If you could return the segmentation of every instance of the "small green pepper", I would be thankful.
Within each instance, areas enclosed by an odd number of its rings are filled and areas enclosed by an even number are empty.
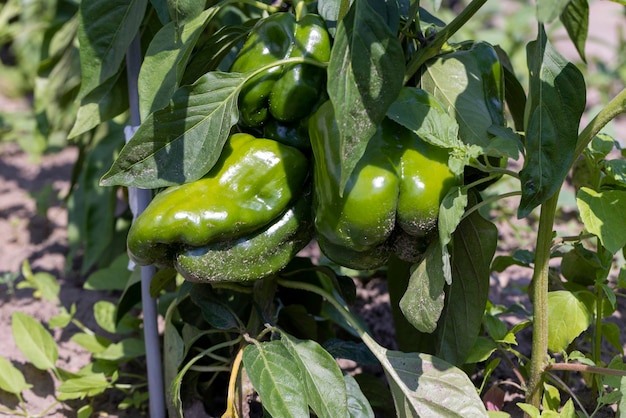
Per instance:
[[[369,269],[382,265],[394,249],[395,232],[396,228],[409,235],[429,239],[436,227],[440,203],[450,187],[459,184],[460,180],[448,168],[449,151],[426,143],[415,134],[389,119],[385,119],[369,142],[366,150],[347,182],[343,195],[339,193],[341,162],[339,131],[331,102],[326,102],[310,117],[309,132],[314,158],[314,220],[320,247],[329,258],[345,265],[347,260],[354,259],[348,267]]]
[[[183,247],[198,247],[221,241],[229,241],[254,232],[266,226],[279,217],[301,193],[308,171],[308,162],[305,156],[296,149],[268,139],[259,139],[247,134],[234,134],[227,141],[216,165],[202,178],[193,182],[168,188],[158,194],[132,225],[127,240],[129,253],[132,259],[139,264],[171,265],[174,255]]]
[[[239,107],[242,124],[251,127],[261,126],[270,116],[281,121],[294,121],[309,115],[318,99],[325,89],[325,69],[309,64],[294,64],[292,65],[278,65],[260,73],[245,84],[239,96]],[[277,13],[260,20],[250,33],[229,71],[245,73],[253,71],[287,58],[305,57],[320,62],[327,62],[330,58],[330,38],[322,18],[315,14],[306,14],[298,22],[292,13]]]

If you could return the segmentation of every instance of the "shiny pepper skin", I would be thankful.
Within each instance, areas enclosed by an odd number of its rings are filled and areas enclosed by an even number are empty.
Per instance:
[[[330,259],[351,268],[364,269],[374,268],[384,264],[390,253],[394,252],[395,238],[404,235],[426,239],[436,228],[440,202],[450,188],[461,181],[447,167],[448,150],[430,145],[408,130],[388,119],[384,120],[369,142],[366,150],[347,182],[343,195],[339,193],[341,158],[339,146],[339,132],[332,105],[328,100],[310,117],[309,132],[314,158],[314,221],[320,247]]]
[[[325,88],[326,73],[324,68],[309,64],[277,65],[264,71],[251,79],[245,84],[239,96],[239,107],[242,124],[251,127],[261,126],[270,116],[284,122],[295,121],[309,115],[312,109]],[[260,20],[252,30],[232,65],[229,71],[245,73],[253,71],[287,58],[303,57],[324,63],[330,59],[331,41],[322,18],[315,14],[306,14],[298,22],[292,13],[277,13]]]
[[[128,251],[132,260],[141,265],[154,264],[171,267],[174,255],[183,248],[199,247],[220,241],[232,240],[251,233],[265,227],[280,216],[302,192],[308,171],[308,162],[305,156],[296,149],[268,139],[259,139],[247,134],[234,134],[227,141],[216,165],[202,178],[193,182],[168,188],[158,194],[132,225],[127,238]]]

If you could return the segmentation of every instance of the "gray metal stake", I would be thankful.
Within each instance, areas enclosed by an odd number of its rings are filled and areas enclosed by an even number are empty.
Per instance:
[[[158,316],[156,300],[150,296],[150,283],[155,273],[155,266],[141,266],[141,292],[144,329],[144,341],[146,349],[147,372],[149,396],[149,409],[151,418],[165,418],[165,400],[161,354],[157,320]],[[141,64],[141,54],[140,35],[138,34],[130,45],[126,57],[131,126],[127,133],[127,142],[141,122],[141,118],[139,110],[139,99],[137,81]],[[135,190],[129,190],[129,195],[135,194],[136,204],[134,211],[134,217],[144,210],[150,202],[152,197],[150,190],[133,188]]]

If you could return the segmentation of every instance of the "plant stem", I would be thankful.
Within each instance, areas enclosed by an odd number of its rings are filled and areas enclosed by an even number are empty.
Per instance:
[[[591,366],[583,364],[573,363],[551,363],[546,366],[545,370],[571,371],[578,372],[584,372],[598,374],[608,375],[613,376],[626,377],[626,370],[611,369],[605,367]]]
[[[549,280],[548,276],[550,255],[553,237],[553,228],[559,192],[558,191],[542,205],[537,236],[535,263],[532,281],[533,299],[533,335],[531,356],[530,372],[526,394],[527,402],[538,408],[540,407],[542,391],[542,377],[546,364],[546,358],[548,347],[548,286]]]
[[[437,47],[422,48],[411,60],[407,66],[404,82],[405,83],[414,76],[421,66],[429,59],[438,54],[440,49],[448,39],[458,31],[486,2],[488,0],[473,0],[456,18],[435,35],[434,39],[429,43]]]
[[[626,87],[608,103],[589,123],[579,135],[575,150],[575,160],[579,156],[592,139],[597,135],[603,127],[618,115],[626,112]]]

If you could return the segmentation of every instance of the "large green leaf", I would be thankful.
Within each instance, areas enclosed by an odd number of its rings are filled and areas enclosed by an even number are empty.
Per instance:
[[[553,352],[558,353],[566,350],[573,340],[590,326],[592,319],[591,313],[586,305],[578,293],[566,291],[554,291],[548,293],[548,348]]]
[[[583,223],[588,231],[598,236],[604,247],[614,254],[621,250],[626,244],[626,197],[626,191],[620,190],[609,190],[601,192],[597,192],[591,189],[583,187],[579,191],[577,195],[577,203]]]
[[[17,395],[21,394],[21,392],[32,387],[32,385],[27,383],[21,371],[19,370],[10,362],[4,357],[0,356],[0,389],[6,392]]]
[[[254,388],[259,394],[263,406],[273,417],[297,418],[310,416],[305,393],[305,386],[298,363],[294,359],[280,340],[249,345],[245,348],[242,357],[244,366]]]
[[[387,351],[386,355],[387,365],[384,369],[392,392],[398,418],[431,417],[463,418],[470,417],[476,418],[487,417],[487,413],[472,383],[464,372],[448,363],[435,357],[424,354]]]
[[[441,247],[437,239],[429,247],[423,261],[411,271],[411,275],[407,289],[399,304],[401,310],[407,320],[417,329],[421,332],[431,333],[435,330],[442,311],[444,307],[444,293],[445,279],[442,273],[443,267],[443,261]]]
[[[89,93],[117,73],[124,60],[128,48],[138,32],[145,13],[148,0],[87,0],[80,3],[79,33],[82,81],[79,97],[83,98]]]
[[[525,115],[526,135],[526,158],[524,167],[519,174],[522,187],[522,195],[518,211],[518,217],[522,218],[526,216],[536,207],[544,202],[559,190],[573,162],[575,147],[577,141],[580,119],[586,103],[586,91],[584,79],[578,69],[559,54],[548,42],[542,26],[537,40],[530,43],[527,48],[528,62],[530,73],[530,88]]]
[[[58,350],[54,339],[38,320],[22,312],[14,312],[12,316],[12,330],[13,338],[17,346],[29,362],[33,364],[38,369],[46,371],[55,369],[58,358]]]
[[[491,222],[486,220],[477,212],[474,212],[460,223],[453,236],[452,247],[452,285],[447,289],[444,309],[437,327],[437,348],[436,355],[453,364],[462,365],[470,353],[480,330],[483,316],[488,297],[490,274],[490,267],[497,245],[497,228]]]
[[[163,187],[195,180],[207,173],[215,164],[228,137],[231,128],[238,120],[237,98],[240,90],[247,78],[243,74],[233,73],[212,72],[206,74],[191,86],[183,86],[176,91],[169,106],[153,113],[144,121],[135,134],[122,150],[120,155],[111,168],[102,178],[101,186],[122,185],[131,187],[152,188]]]
[[[457,122],[446,112],[441,104],[431,95],[424,90],[416,88],[407,87],[402,89],[396,101],[392,103],[387,112],[386,116],[414,132],[421,138],[435,146],[446,148],[462,147],[462,143],[458,137],[458,132],[459,128]]]
[[[319,418],[331,418],[348,416],[348,408],[346,388],[342,373],[335,360],[326,350],[313,340],[300,340],[283,332],[281,336],[281,341],[298,365],[306,387],[306,397],[311,408]]]
[[[220,8],[212,7],[188,22],[179,26],[179,20],[174,20],[166,25],[157,32],[147,49],[138,78],[138,84],[140,113],[143,121],[153,111],[164,108],[169,102],[183,76],[189,58],[198,38],[210,20]]]
[[[489,44],[482,42],[477,42],[472,44],[465,45],[460,49],[452,53],[444,54],[429,62],[421,78],[422,88],[435,96],[456,120],[459,126],[459,136],[464,143],[471,145],[489,146],[490,138],[489,128],[493,125],[500,126],[505,126],[504,113],[504,75],[495,49]]]
[[[560,16],[560,19],[564,26],[570,38],[573,42],[580,56],[584,60],[586,60],[585,53],[585,46],[588,34],[589,18],[589,7],[588,0],[570,0]]]
[[[356,0],[338,26],[328,69],[328,94],[333,104],[338,125],[341,134],[340,143],[342,165],[340,190],[342,191],[351,173],[365,151],[369,140],[386,114],[388,108],[398,95],[402,87],[404,72],[404,57],[401,45],[394,32],[390,29],[381,16],[366,0]]]
[[[68,379],[61,383],[58,389],[59,393],[58,400],[79,399],[87,397],[94,397],[111,387],[112,385],[108,380],[104,373],[93,373],[87,375]]]

